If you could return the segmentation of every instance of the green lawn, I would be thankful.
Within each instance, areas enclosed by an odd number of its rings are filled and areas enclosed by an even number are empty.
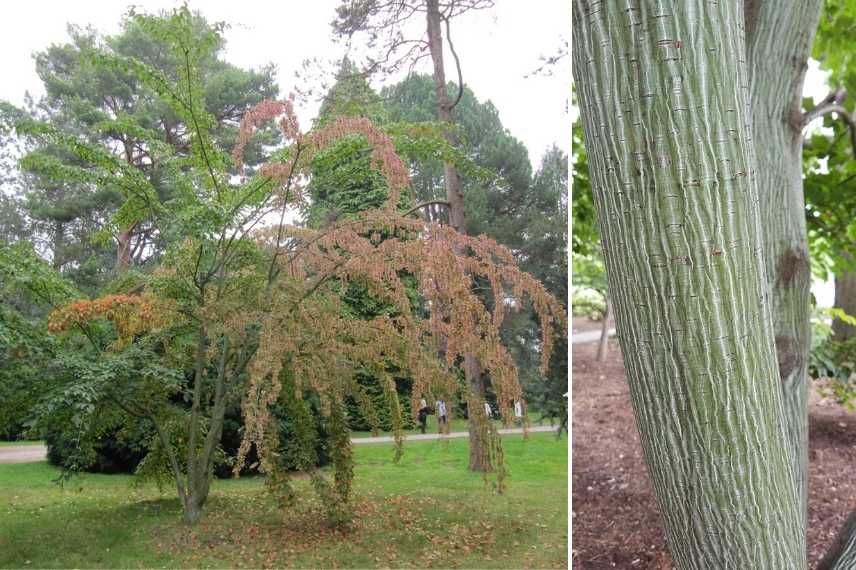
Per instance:
[[[44,441],[36,440],[31,441],[25,440],[18,440],[14,441],[0,441],[0,447],[17,446],[33,445],[44,444]]]
[[[393,464],[391,445],[358,446],[354,450],[356,461],[355,525],[347,533],[324,526],[314,497],[308,490],[299,504],[284,512],[276,508],[257,477],[215,482],[204,521],[192,528],[182,525],[174,490],[132,486],[131,476],[88,475],[60,487],[52,482],[59,472],[45,463],[0,465],[0,567],[31,568],[56,567],[90,568],[95,567],[426,567],[567,568],[567,439],[556,440],[551,433],[532,434],[527,442],[517,435],[503,438],[510,478],[508,493],[496,496],[480,475],[467,472],[467,443],[466,439],[406,443],[403,461]]]

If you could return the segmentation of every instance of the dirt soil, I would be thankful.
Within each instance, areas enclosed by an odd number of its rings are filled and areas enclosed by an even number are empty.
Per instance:
[[[611,341],[608,359],[603,363],[595,362],[596,343],[572,345],[572,447],[573,451],[572,486],[572,568],[582,570],[594,570],[619,568],[668,570],[673,568],[644,464],[638,435],[636,431],[620,350],[616,341]],[[810,473],[808,540],[810,568],[814,568],[851,510],[856,507],[856,479],[852,475],[856,469],[856,415],[827,400],[820,398],[813,389],[810,399]]]

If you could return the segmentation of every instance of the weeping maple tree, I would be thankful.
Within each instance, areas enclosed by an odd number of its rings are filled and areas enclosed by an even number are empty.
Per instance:
[[[96,146],[43,125],[24,125],[27,132],[49,139],[97,166],[96,175],[120,179],[130,207],[146,208],[148,216],[175,236],[160,266],[130,293],[75,303],[53,312],[50,330],[86,332],[95,327],[110,327],[113,340],[93,352],[93,360],[105,364],[91,388],[96,405],[113,406],[153,424],[158,435],[150,452],[174,480],[187,523],[197,522],[207,501],[227,405],[241,401],[246,434],[235,462],[236,473],[254,446],[272,489],[284,500],[292,498],[272,408],[280,405],[297,424],[291,464],[308,471],[332,518],[346,518],[353,472],[344,403],[348,396],[364,407],[366,418],[378,417],[356,376],[367,372],[381,380],[400,455],[402,436],[402,409],[390,370],[406,371],[413,379],[413,399],[431,395],[448,398],[467,389],[459,371],[467,355],[476,355],[492,376],[504,417],[510,418],[513,401],[523,399],[514,363],[499,336],[504,314],[528,297],[541,322],[541,369],[547,369],[555,335],[565,333],[566,319],[562,307],[537,280],[517,267],[511,252],[488,238],[464,236],[451,227],[425,222],[414,216],[421,204],[402,214],[395,209],[403,192],[409,192],[409,172],[388,135],[364,118],[341,118],[305,134],[300,128],[291,101],[264,100],[244,115],[233,154],[224,153],[210,134],[216,123],[206,112],[196,63],[217,41],[216,33],[192,40],[192,15],[183,7],[166,19],[134,14],[140,26],[165,42],[185,65],[176,82],[138,60],[113,58],[102,63],[133,72],[191,127],[189,157],[161,157],[176,195],[165,207],[150,199],[152,188]],[[302,205],[314,157],[335,142],[358,133],[370,147],[372,165],[383,175],[389,190],[385,205],[315,231],[283,223],[288,208]],[[394,309],[369,320],[350,317],[340,296],[342,284],[356,283]],[[243,153],[260,128],[272,121],[281,129],[283,143],[261,167],[243,169]],[[315,468],[313,420],[305,402],[311,396],[321,403],[334,470],[332,482]],[[502,443],[492,424],[484,421],[478,427],[485,451],[496,465],[500,490],[503,484]],[[494,296],[490,308],[472,291],[475,278],[489,284]],[[408,294],[402,275],[414,277],[419,287],[419,300]],[[181,410],[169,403],[179,395],[189,405]]]
[[[812,120],[837,109],[836,97],[807,112],[802,112],[802,85],[821,6],[820,0],[689,2],[671,4],[642,0],[622,4],[576,0],[573,6],[575,79],[608,280],[644,454],[674,560],[679,568],[805,568],[808,443],[807,368],[810,329],[809,270],[801,164],[802,129]],[[856,557],[853,515],[821,565],[825,568],[852,568]]]

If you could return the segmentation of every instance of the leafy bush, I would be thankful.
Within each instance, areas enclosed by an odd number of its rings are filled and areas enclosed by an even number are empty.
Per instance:
[[[147,422],[134,422],[107,431],[96,440],[90,452],[84,458],[82,469],[94,473],[137,473],[144,477],[158,479],[159,464],[168,460],[157,452],[157,438],[153,427]],[[240,408],[236,406],[226,412],[221,441],[221,450],[214,468],[215,476],[222,478],[232,477],[232,460],[236,455],[243,436]],[[48,452],[48,462],[60,466],[69,466],[72,460],[80,461],[76,430],[63,431],[55,425],[45,436]],[[284,465],[291,470],[296,468],[295,461],[290,459],[291,449],[290,440],[294,435],[293,423],[281,407],[274,407],[274,414],[280,416],[280,445]],[[325,426],[317,409],[313,408],[316,430],[321,435],[314,442],[318,466],[329,464],[329,455],[326,448]],[[258,472],[258,459],[254,453],[247,457],[246,466],[242,472],[248,474]],[[153,457],[147,457],[151,450]],[[141,467],[145,459],[146,465]]]
[[[809,376],[816,380],[825,379],[827,383],[819,390],[823,396],[829,397],[850,410],[856,410],[856,376],[856,337],[843,341],[837,341],[831,338],[831,319],[839,318],[850,324],[856,324],[856,319],[838,308],[816,310],[812,320],[812,344],[809,360]]]
[[[572,289],[571,298],[572,312],[574,316],[583,316],[588,317],[593,320],[601,320],[605,313],[605,301],[603,296],[597,292],[591,289]]]

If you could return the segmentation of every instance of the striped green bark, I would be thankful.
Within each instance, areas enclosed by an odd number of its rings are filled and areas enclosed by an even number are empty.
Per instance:
[[[830,548],[823,560],[819,564],[816,570],[853,570],[856,566],[856,511],[852,511]]]
[[[801,525],[806,526],[808,486],[808,439],[807,370],[810,345],[810,276],[802,177],[802,95],[805,72],[823,0],[748,0],[746,4],[746,41],[756,169],[767,285],[771,292],[771,304],[779,374],[784,396],[786,425],[788,429],[792,463],[801,499]]]
[[[675,563],[680,569],[805,569],[806,555],[800,500],[790,460],[762,250],[743,33],[741,2],[629,0],[573,0],[573,63],[610,291],[642,448]]]

